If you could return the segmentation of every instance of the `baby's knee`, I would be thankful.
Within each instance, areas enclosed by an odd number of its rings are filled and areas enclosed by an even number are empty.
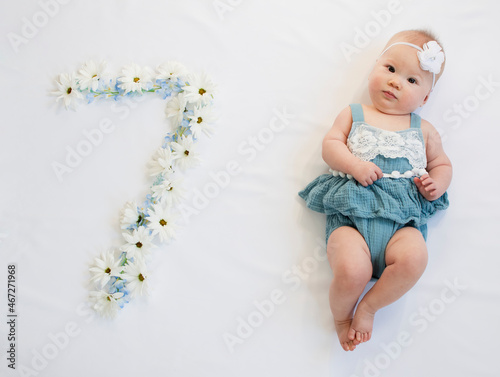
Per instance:
[[[427,249],[423,247],[415,245],[409,245],[405,253],[402,253],[400,258],[397,259],[398,268],[410,277],[420,276],[424,271],[427,265],[428,260]]]
[[[427,265],[428,259],[427,249],[420,247],[411,247],[408,253],[406,253],[405,258],[400,259],[400,265],[409,276],[420,276],[424,271]]]
[[[361,289],[363,289],[370,280],[372,276],[372,268],[365,264],[361,265],[357,264],[352,261],[345,261],[344,263],[340,263],[335,266],[334,273],[334,281],[337,286],[342,288],[345,291],[358,291]]]
[[[410,277],[419,276],[421,275],[427,266],[428,258],[427,248],[424,240],[420,232],[414,228],[403,228],[397,232],[394,238],[388,247],[386,254],[386,262],[389,264],[396,263],[401,270]]]

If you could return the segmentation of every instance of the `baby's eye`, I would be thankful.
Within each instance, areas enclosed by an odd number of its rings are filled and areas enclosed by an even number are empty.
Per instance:
[[[408,81],[409,82],[413,84],[417,83],[416,79],[412,78],[409,78]]]
[[[387,67],[390,72],[393,73],[395,72],[395,68],[393,66],[389,65]]]

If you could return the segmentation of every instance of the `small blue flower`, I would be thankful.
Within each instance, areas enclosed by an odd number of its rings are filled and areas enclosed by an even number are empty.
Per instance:
[[[165,181],[165,178],[163,174],[158,174],[160,175],[157,175],[153,183],[153,187],[155,185],[159,185]]]
[[[95,100],[96,96],[93,92],[89,92],[91,93],[87,93],[86,98],[88,102],[88,104],[92,103]]]
[[[162,148],[165,148],[169,147],[170,149],[169,144],[173,141],[174,141],[175,134],[172,134],[168,133],[164,138],[163,145],[162,143]]]
[[[190,123],[191,122],[187,119],[183,119],[181,123],[181,127],[186,128],[188,128]]]
[[[156,82],[157,85],[161,88],[155,91],[160,95],[162,99],[166,99],[168,97],[172,95],[172,90],[170,87],[169,80],[161,79],[156,80]]]

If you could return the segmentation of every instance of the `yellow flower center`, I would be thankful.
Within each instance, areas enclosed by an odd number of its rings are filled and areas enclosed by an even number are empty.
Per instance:
[[[145,280],[145,278],[141,273],[140,275],[139,273],[138,278],[141,282]]]
[[[138,242],[135,244],[137,248],[140,248],[144,245],[140,242]]]
[[[136,77],[132,80],[136,83],[140,81],[140,78],[138,77]]]
[[[204,95],[206,92],[207,91],[202,88],[199,89],[199,94],[202,95]]]
[[[186,149],[184,153],[187,157],[189,155],[189,151],[187,150]]]
[[[104,272],[108,274],[111,272],[111,269],[108,267]]]
[[[202,117],[198,117],[197,122],[199,124],[203,122],[203,121]]]
[[[70,86],[67,90],[67,94],[69,95],[70,93],[71,95],[72,89]]]
[[[167,223],[164,219],[162,219],[159,221],[160,225],[164,226],[168,224]]]

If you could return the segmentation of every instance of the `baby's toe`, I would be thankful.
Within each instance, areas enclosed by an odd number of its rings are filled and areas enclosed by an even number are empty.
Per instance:
[[[358,342],[362,342],[364,341],[363,338],[363,333],[362,333],[358,331],[356,331],[356,339]]]
[[[361,343],[369,341],[371,337],[371,333],[367,332],[368,333],[361,333],[361,339],[360,341]]]
[[[352,341],[356,339],[357,332],[352,328],[350,328],[348,332],[348,339],[350,339]]]

